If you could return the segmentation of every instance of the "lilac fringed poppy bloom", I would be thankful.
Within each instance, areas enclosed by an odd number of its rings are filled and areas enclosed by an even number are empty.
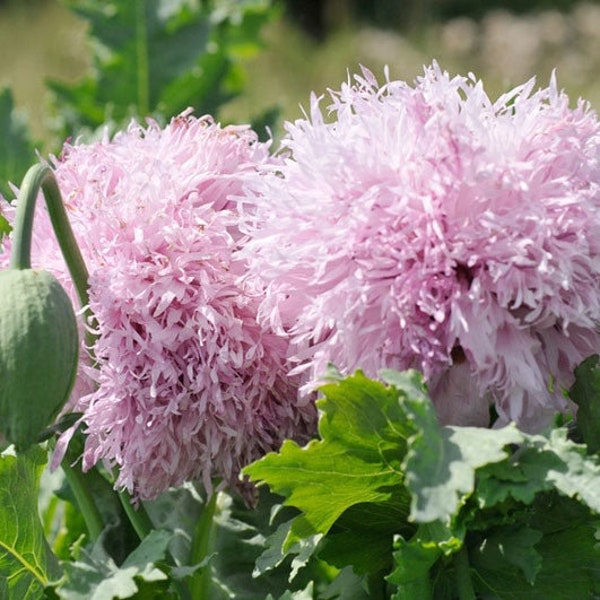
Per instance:
[[[90,305],[95,317],[97,338],[92,349],[99,368],[83,367],[69,408],[82,412],[87,437],[82,464],[86,469],[101,461],[119,470],[115,486],[126,488],[138,498],[147,499],[186,480],[201,479],[208,488],[215,477],[235,484],[240,468],[289,437],[301,439],[315,419],[314,409],[308,401],[298,402],[297,385],[287,375],[287,341],[256,322],[258,299],[250,288],[239,285],[239,277],[245,270],[244,261],[232,257],[243,241],[238,228],[238,215],[228,196],[241,194],[244,178],[270,159],[267,144],[259,143],[254,133],[246,127],[221,127],[206,119],[197,119],[183,113],[163,129],[152,122],[146,129],[133,123],[127,131],[98,143],[67,145],[54,169],[73,228],[90,272]],[[56,274],[72,293],[72,286],[44,209],[36,215],[33,261]]]
[[[289,335],[297,372],[304,372],[305,392],[313,387],[331,362],[345,374],[359,368],[374,377],[381,368],[422,370],[443,423],[489,425],[490,404],[495,405],[500,424],[513,420],[529,431],[543,427],[555,412],[572,409],[563,393],[573,382],[572,368],[600,347],[600,126],[596,115],[582,100],[573,108],[552,77],[549,87],[535,91],[533,79],[492,102],[475,77],[451,77],[434,63],[413,85],[387,79],[382,87],[367,70],[332,95],[328,113],[321,111],[321,99],[312,97],[310,115],[286,126],[283,166],[266,166],[240,201],[250,211],[245,224],[252,239],[241,253],[252,260],[251,279],[261,281],[267,295],[260,308],[261,319]]]

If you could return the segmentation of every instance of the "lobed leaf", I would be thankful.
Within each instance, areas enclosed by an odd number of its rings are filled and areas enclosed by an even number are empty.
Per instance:
[[[538,493],[554,489],[567,497],[576,498],[594,512],[600,514],[600,465],[596,455],[586,455],[586,447],[575,443],[567,438],[566,428],[551,430],[549,436],[523,434],[520,448],[506,461],[486,467],[480,471],[477,491],[479,504],[482,508],[495,505],[510,497],[527,504],[531,504]]]
[[[412,434],[408,441],[408,451],[402,464],[406,486],[411,493],[410,518],[416,522],[425,523],[439,520],[446,521],[455,514],[468,496],[474,491],[476,470],[487,464],[503,461],[508,455],[506,446],[522,441],[522,434],[513,426],[497,430],[469,427],[440,427],[433,405],[424,389],[410,372],[402,373],[385,370],[382,374],[383,379],[401,390],[400,400],[408,416],[408,422],[412,428]]]
[[[314,440],[304,447],[300,447],[293,441],[285,441],[278,453],[271,453],[243,470],[253,481],[268,483],[272,490],[286,498],[285,504],[299,508],[304,513],[293,521],[292,534],[287,541],[288,546],[297,539],[327,533],[338,518],[350,507],[364,503],[377,503],[389,501],[395,491],[402,489],[401,461],[406,449],[407,430],[403,428],[404,416],[398,401],[398,390],[368,379],[360,372],[338,383],[326,385],[322,389],[325,398],[317,402],[321,412],[319,424],[320,440]],[[407,508],[408,500],[404,493],[402,501]]]
[[[550,598],[596,598],[600,593],[600,548],[597,543],[598,523],[588,509],[574,500],[553,493],[536,502],[528,522],[509,528],[493,529],[477,544],[473,544],[469,553],[475,587],[482,597],[500,600],[546,600]]]
[[[161,530],[153,530],[126,559],[119,568],[104,550],[100,542],[90,550],[82,549],[78,560],[63,563],[65,576],[56,589],[57,596],[65,600],[104,600],[108,598],[126,599],[138,594],[140,582],[166,582],[167,576],[165,572],[156,566],[156,563],[163,560],[169,543],[174,534]]]
[[[43,527],[38,514],[39,481],[46,462],[46,453],[36,445],[29,450],[16,456],[6,453],[0,455],[0,591],[5,590],[7,598],[36,598],[41,596],[43,590],[53,580],[59,577],[61,572],[58,562],[49,547],[44,537]]]

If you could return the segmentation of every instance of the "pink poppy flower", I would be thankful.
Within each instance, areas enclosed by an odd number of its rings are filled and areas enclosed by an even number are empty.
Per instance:
[[[207,118],[197,119],[182,113],[163,129],[153,122],[146,129],[133,122],[127,131],[95,143],[66,145],[54,169],[74,231],[90,273],[89,290],[97,337],[92,349],[98,368],[91,368],[86,353],[69,409],[82,412],[86,439],[83,463],[85,470],[102,461],[117,474],[115,486],[128,489],[136,498],[148,499],[187,480],[201,479],[209,489],[215,479],[236,485],[240,468],[289,437],[301,438],[314,423],[314,406],[298,399],[296,382],[287,375],[287,341],[256,321],[260,297],[239,279],[246,268],[244,260],[233,255],[243,242],[235,206],[228,197],[241,194],[245,178],[270,160],[267,144],[260,143],[248,127],[221,127]],[[33,261],[54,273],[72,294],[73,290],[44,208],[36,214]]]
[[[491,404],[499,415],[498,426],[512,420],[529,431],[542,428],[556,412],[573,409],[563,393],[573,382],[573,367],[600,347],[600,126],[596,114],[582,101],[570,108],[568,96],[558,90],[553,77],[548,88],[535,90],[533,79],[492,101],[474,76],[453,78],[433,63],[413,85],[387,79],[381,86],[367,69],[331,96],[331,105],[323,112],[321,98],[312,97],[310,115],[287,125],[282,165],[265,164],[239,201],[246,211],[245,228],[252,239],[240,252],[251,264],[249,278],[266,290],[260,309],[261,320],[288,335],[297,373],[304,373],[304,392],[312,390],[331,362],[345,374],[359,368],[374,377],[381,368],[419,369],[424,375],[443,423],[488,425]]]

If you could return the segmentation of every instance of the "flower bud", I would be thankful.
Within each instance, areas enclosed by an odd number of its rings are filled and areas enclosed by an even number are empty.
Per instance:
[[[55,277],[45,271],[29,269],[10,269],[0,273],[0,434],[20,450],[25,449],[35,443],[40,433],[50,424],[66,403],[72,388],[77,370],[79,345],[77,322],[71,302],[65,291]]]

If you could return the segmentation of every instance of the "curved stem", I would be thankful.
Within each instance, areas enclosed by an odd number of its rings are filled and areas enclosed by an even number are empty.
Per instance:
[[[89,309],[88,283],[89,275],[71,228],[54,174],[49,166],[41,163],[31,167],[27,172],[22,182],[17,201],[17,206],[13,231],[13,241],[10,260],[10,268],[20,270],[31,269],[31,245],[36,202],[41,188],[46,202],[50,219],[63,256],[75,286],[79,300],[88,317]],[[62,462],[62,468],[86,523],[90,537],[94,542],[98,539],[104,528],[104,522],[92,495],[85,482],[81,471],[71,466],[74,458],[68,448]]]
[[[17,209],[13,231],[13,245],[11,254],[10,267],[14,269],[31,269],[31,248],[32,228],[36,202],[40,188],[42,189],[52,224],[62,253],[74,283],[80,303],[84,308],[89,303],[88,288],[89,274],[72,231],[62,200],[60,192],[52,169],[47,165],[41,163],[31,167],[27,172],[23,180],[17,200]]]
[[[66,213],[59,188],[52,170],[48,165],[40,163],[31,167],[23,179],[17,200],[17,206],[13,231],[13,242],[10,260],[10,267],[19,270],[31,268],[31,242],[36,202],[41,188],[43,192],[49,215],[58,243],[76,290],[80,304],[84,311],[84,322],[90,325],[93,321],[93,315],[89,307],[88,281],[89,274],[75,238]],[[91,350],[95,337],[86,327],[86,340],[92,363],[95,361]]]

